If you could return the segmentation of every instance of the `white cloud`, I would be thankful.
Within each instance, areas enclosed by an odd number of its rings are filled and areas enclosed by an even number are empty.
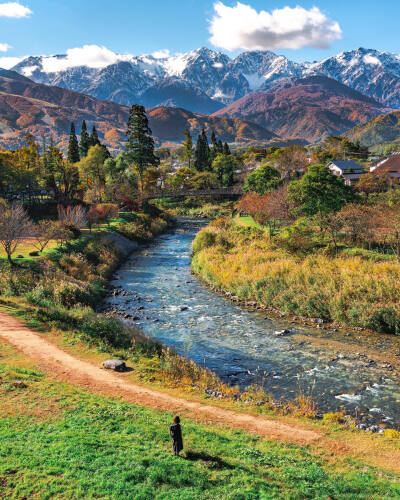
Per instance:
[[[316,7],[307,10],[299,6],[294,8],[286,7],[268,12],[262,10],[258,12],[250,6],[239,2],[233,7],[226,6],[220,1],[214,4],[215,14],[210,23],[209,31],[212,35],[210,41],[216,46],[231,51],[240,49],[253,50],[299,49],[306,46],[318,48],[328,48],[333,41],[341,38],[342,31],[338,23],[330,19]]]
[[[167,58],[170,57],[170,51],[167,49],[162,49],[157,51],[156,51],[152,53],[152,56],[157,59]]]
[[[22,18],[27,17],[33,13],[29,8],[22,5],[16,2],[10,2],[6,3],[0,3],[0,17],[18,18]]]
[[[22,57],[0,57],[0,68],[5,69],[10,69],[20,62],[25,58]]]
[[[6,52],[12,47],[9,44],[5,43],[0,43],[0,52]]]
[[[82,47],[68,49],[65,57],[50,56],[43,59],[43,71],[47,73],[62,71],[72,67],[83,66],[87,66],[91,68],[102,68],[121,60],[129,60],[131,56],[118,55],[110,50],[103,46],[91,45],[85,45]]]

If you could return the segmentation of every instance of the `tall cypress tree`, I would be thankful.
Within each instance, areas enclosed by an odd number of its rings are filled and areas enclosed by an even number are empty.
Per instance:
[[[133,165],[138,174],[139,180],[140,193],[142,194],[143,190],[143,175],[149,166],[159,166],[159,158],[154,153],[154,142],[146,113],[144,107],[136,104],[131,107],[128,120],[127,139],[125,155],[129,163]]]
[[[89,142],[89,147],[91,147],[97,145],[101,145],[95,125],[93,125],[91,135],[90,133]]]
[[[211,138],[211,142],[212,146],[210,149],[210,163],[211,165],[213,161],[219,152],[218,149],[218,145],[215,133],[216,132],[212,131]]]
[[[223,144],[221,140],[219,140],[217,144],[217,148],[218,154],[223,154]]]
[[[86,122],[87,121],[83,120],[82,124],[80,142],[79,151],[80,149],[80,156],[81,158],[86,157],[89,149],[89,145],[90,141],[89,135],[87,131],[87,127]]]
[[[226,155],[230,155],[231,153],[229,146],[227,143],[228,142],[225,142],[223,148],[223,154]]]
[[[182,155],[184,160],[188,161],[188,165],[190,169],[191,166],[191,162],[193,158],[194,153],[193,148],[193,142],[192,137],[188,128],[186,128],[185,133],[185,140],[183,144],[183,155]]]
[[[79,146],[76,135],[74,123],[71,123],[70,136],[69,141],[67,158],[69,163],[75,163],[79,162],[80,158],[79,151]]]
[[[205,171],[210,169],[210,149],[208,143],[207,137],[204,128],[201,133],[198,137],[195,154],[195,168],[199,171]]]

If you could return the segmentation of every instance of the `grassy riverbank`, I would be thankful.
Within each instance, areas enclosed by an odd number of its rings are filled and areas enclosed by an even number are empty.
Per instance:
[[[194,253],[192,264],[194,272],[208,283],[247,301],[254,301],[266,308],[271,307],[285,314],[311,318],[318,318],[354,327],[361,327],[389,333],[400,333],[400,290],[398,286],[400,275],[400,263],[393,257],[364,250],[344,251],[333,258],[322,249],[315,249],[312,254],[301,256],[291,253],[280,246],[276,240],[269,238],[266,232],[250,227],[243,227],[231,221],[217,221],[197,235],[193,245]]]
[[[169,218],[159,214],[155,217],[139,214],[122,214],[120,219],[114,219],[106,226],[90,233],[86,232],[80,237],[54,249],[34,259],[21,260],[18,264],[10,265],[7,261],[0,262],[0,308],[7,313],[17,316],[32,328],[47,332],[55,338],[62,337],[69,343],[82,343],[101,353],[107,353],[107,357],[118,357],[135,363],[136,370],[145,381],[157,381],[167,384],[183,385],[194,384],[202,388],[209,387],[229,393],[233,390],[226,387],[209,370],[204,370],[172,351],[148,339],[137,328],[125,326],[119,319],[98,314],[95,309],[106,293],[109,279],[115,270],[125,258],[125,254],[112,237],[116,232],[134,241],[145,242],[167,229],[171,222]]]
[[[206,499],[261,499],[265,498],[300,499],[308,498],[363,499],[399,498],[400,492],[396,475],[368,465],[343,454],[318,456],[305,447],[269,441],[237,431],[183,419],[185,451],[182,458],[172,456],[168,427],[173,414],[161,413],[115,399],[98,396],[48,378],[29,361],[6,344],[0,344],[0,498],[69,498]],[[21,380],[27,386],[14,385],[16,380]]]

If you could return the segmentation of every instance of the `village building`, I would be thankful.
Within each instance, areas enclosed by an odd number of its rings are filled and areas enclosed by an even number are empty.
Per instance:
[[[379,161],[375,165],[371,166],[370,171],[377,175],[385,175],[389,177],[392,181],[394,180],[398,182],[400,178],[400,151],[393,153],[389,156],[384,159]]]
[[[343,178],[345,182],[345,184],[350,186],[356,184],[360,178],[365,172],[363,167],[353,160],[335,160],[330,162],[327,166],[332,174],[339,176]]]

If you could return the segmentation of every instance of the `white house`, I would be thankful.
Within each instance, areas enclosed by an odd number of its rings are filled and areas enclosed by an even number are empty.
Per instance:
[[[352,185],[356,184],[361,176],[365,173],[363,167],[353,160],[335,160],[330,162],[327,166],[332,174],[342,177],[345,181],[345,185]]]

